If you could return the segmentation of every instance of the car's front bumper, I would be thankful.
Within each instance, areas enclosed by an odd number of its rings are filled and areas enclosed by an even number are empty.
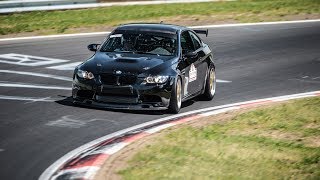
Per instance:
[[[96,80],[86,80],[79,78],[75,77],[73,82],[72,95],[74,103],[87,106],[102,108],[118,109],[145,110],[159,110],[166,109],[169,105],[174,78],[170,78],[166,83],[162,84],[156,84],[152,85],[144,84],[136,84],[123,86],[109,85],[105,85],[95,81]]]

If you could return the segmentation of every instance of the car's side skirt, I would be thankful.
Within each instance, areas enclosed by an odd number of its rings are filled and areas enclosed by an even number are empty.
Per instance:
[[[203,90],[200,91],[195,93],[184,97],[182,100],[182,102],[184,102],[193,98],[197,96],[201,95]]]

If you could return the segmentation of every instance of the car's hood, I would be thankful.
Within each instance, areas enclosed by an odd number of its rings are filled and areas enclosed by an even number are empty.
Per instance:
[[[150,70],[157,66],[162,64],[161,68],[165,64],[171,65],[171,59],[175,59],[171,56],[162,56],[142,54],[123,53],[121,54],[113,53],[97,52],[92,58],[82,64],[80,68],[84,70],[90,71],[97,74],[106,73],[114,73],[117,71],[122,71],[122,73],[140,74]]]

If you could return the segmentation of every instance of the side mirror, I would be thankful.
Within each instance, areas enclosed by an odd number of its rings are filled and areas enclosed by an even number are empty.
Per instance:
[[[96,52],[98,48],[98,46],[101,44],[91,44],[86,47],[91,51],[92,51]]]

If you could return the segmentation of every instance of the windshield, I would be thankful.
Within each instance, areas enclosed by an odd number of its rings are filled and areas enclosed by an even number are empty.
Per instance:
[[[109,38],[103,45],[100,51],[105,52],[124,52],[131,53],[148,54],[152,54],[160,56],[160,55],[165,56],[171,56],[176,54],[177,50],[177,34],[156,33],[148,32],[128,31],[122,32],[124,33],[118,32],[114,32]]]

